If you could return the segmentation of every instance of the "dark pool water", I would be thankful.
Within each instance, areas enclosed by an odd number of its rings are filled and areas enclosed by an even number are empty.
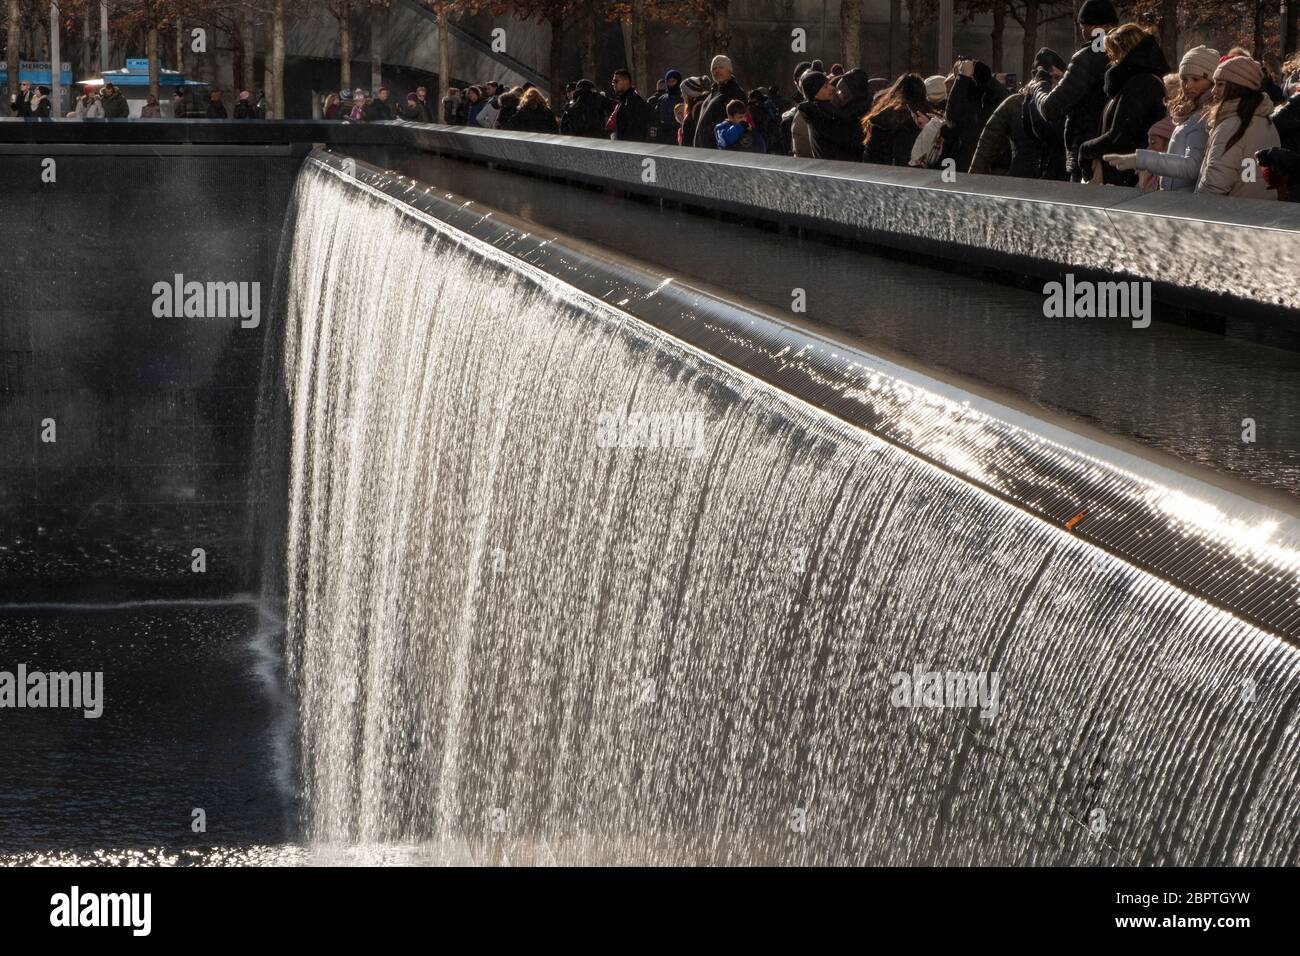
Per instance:
[[[289,716],[279,688],[276,626],[249,601],[236,602],[0,607],[0,670],[103,672],[103,715],[88,720],[80,710],[0,708],[0,863],[48,863],[253,862],[290,838],[293,826]],[[205,811],[206,832],[193,830],[196,808]]]

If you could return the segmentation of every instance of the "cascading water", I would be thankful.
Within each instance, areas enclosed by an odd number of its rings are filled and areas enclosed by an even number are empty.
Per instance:
[[[310,162],[299,180],[286,256],[286,381],[291,421],[286,599],[288,673],[299,704],[304,824],[308,839],[325,846],[420,845],[435,857],[546,862],[748,862],[918,864],[1298,863],[1300,744],[1296,704],[1300,657],[1294,647],[891,446]],[[930,671],[981,674],[994,706],[904,706],[952,699],[899,696],[915,675]],[[664,447],[621,447],[609,426],[642,412],[678,426]]]

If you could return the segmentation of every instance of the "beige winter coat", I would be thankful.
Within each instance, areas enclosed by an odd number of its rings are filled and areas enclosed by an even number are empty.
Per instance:
[[[812,158],[813,154],[810,129],[804,116],[796,109],[791,123],[792,155],[805,158]]]
[[[1204,193],[1263,199],[1277,199],[1277,192],[1269,187],[1261,170],[1254,168],[1254,182],[1244,181],[1243,159],[1252,158],[1259,149],[1280,146],[1279,135],[1267,116],[1272,110],[1272,102],[1265,96],[1257,107],[1245,134],[1229,148],[1225,149],[1226,145],[1241,125],[1231,106],[1225,111],[1222,121],[1211,129],[1204,160],[1196,187],[1197,193]]]

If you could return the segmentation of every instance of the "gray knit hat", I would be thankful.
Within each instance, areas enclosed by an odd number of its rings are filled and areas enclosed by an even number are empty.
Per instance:
[[[680,91],[684,97],[695,98],[704,95],[710,89],[712,82],[711,78],[705,77],[687,77],[680,82]]]
[[[1220,60],[1220,54],[1217,50],[1203,46],[1197,46],[1186,51],[1181,59],[1178,71],[1180,75],[1212,78]]]

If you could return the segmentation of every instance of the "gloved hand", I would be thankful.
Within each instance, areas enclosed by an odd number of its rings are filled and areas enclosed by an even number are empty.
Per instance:
[[[1125,154],[1112,154],[1103,154],[1103,161],[1115,169],[1122,171],[1131,171],[1136,169],[1137,158],[1135,153]]]

